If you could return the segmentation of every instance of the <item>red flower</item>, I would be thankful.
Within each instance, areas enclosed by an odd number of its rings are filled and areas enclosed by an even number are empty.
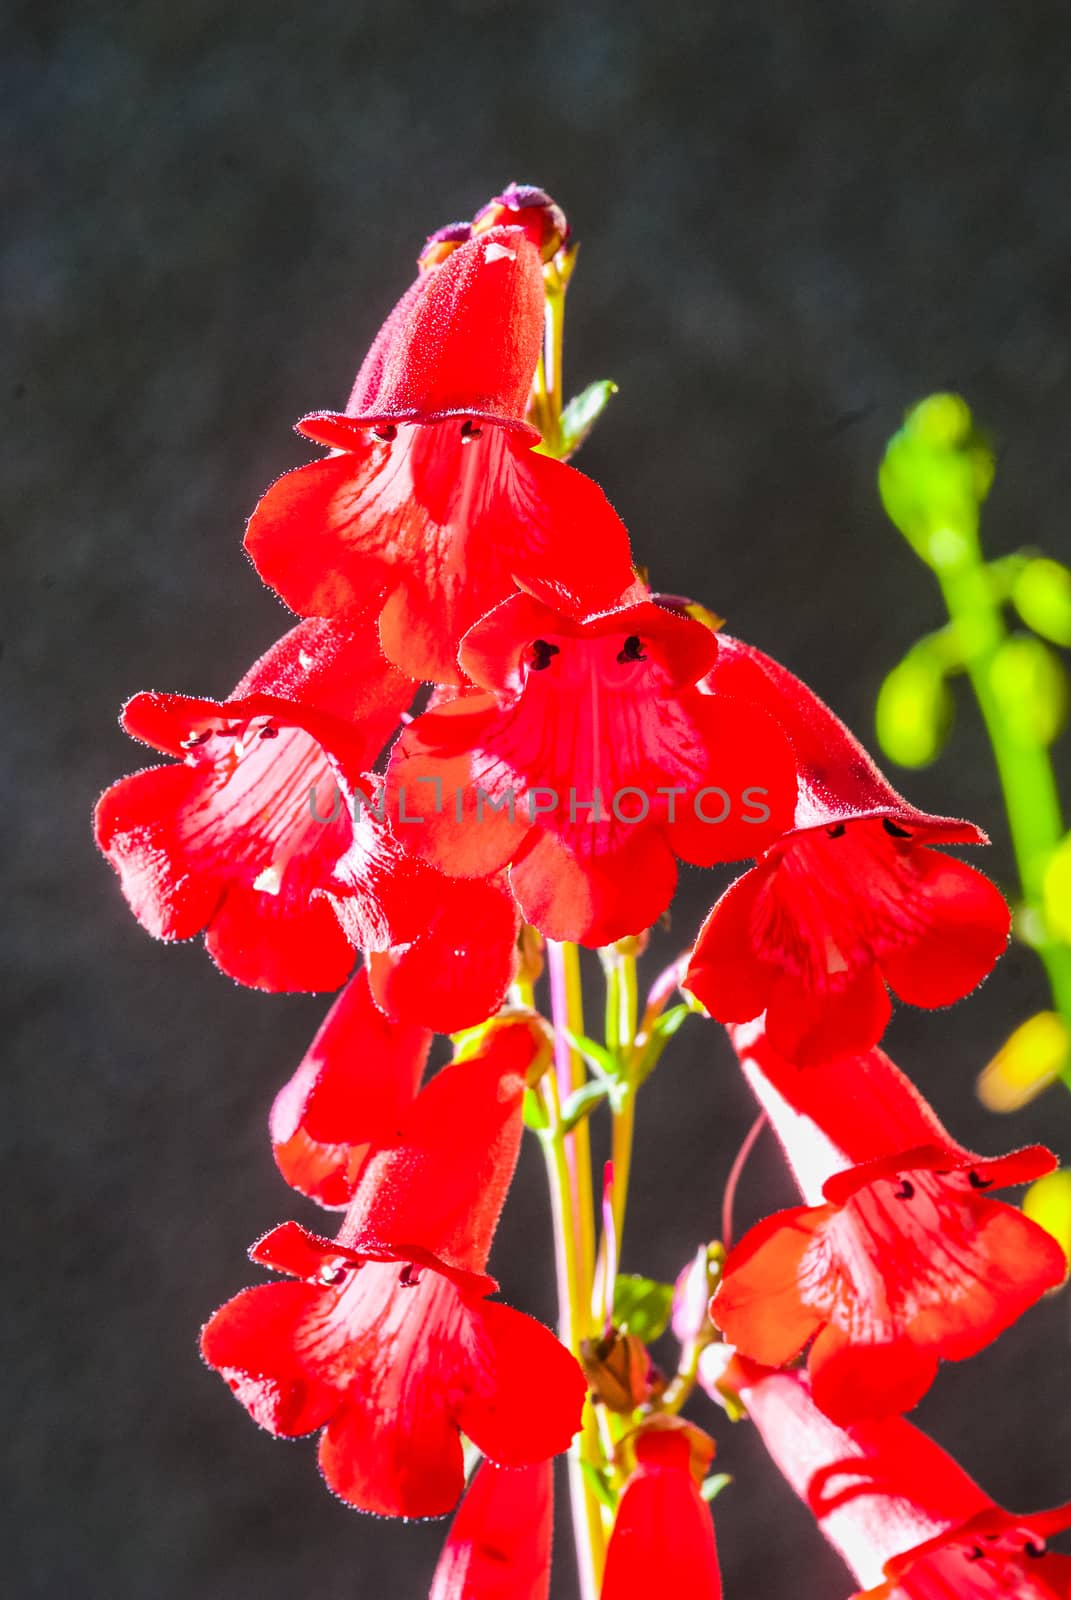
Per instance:
[[[163,694],[137,694],[123,710],[126,731],[181,763],[147,769],[121,780],[101,797],[95,816],[97,843],[120,875],[124,894],[139,921],[156,937],[176,941],[206,931],[206,948],[222,970],[241,983],[264,989],[330,990],[342,984],[353,966],[354,951],[326,900],[314,897],[352,837],[348,817],[326,808],[334,780],[329,754],[359,769],[376,757],[412,696],[413,684],[382,659],[373,616],[366,612],[340,623],[312,620],[295,627],[258,661],[225,702]]]
[[[795,827],[724,893],[700,933],[685,980],[688,988],[722,1022],[744,1022],[765,1011],[767,1031],[778,1051],[803,1066],[864,1051],[880,1040],[891,1010],[886,984],[905,1002],[923,1007],[941,1007],[962,998],[986,976],[1006,944],[1010,918],[1001,893],[980,872],[928,847],[939,844],[986,843],[986,836],[974,824],[919,812],[894,791],[853,736],[815,695],[783,668],[751,647],[720,634],[718,660],[706,683],[710,691],[750,698],[774,715],[792,740],[800,767]]]
[[[483,876],[511,863],[510,882],[527,921],[551,937],[599,946],[648,927],[668,905],[676,882],[675,856],[703,865],[753,854],[790,819],[796,777],[790,747],[766,714],[743,702],[700,694],[694,686],[714,660],[718,642],[705,626],[646,601],[580,620],[571,619],[524,595],[506,601],[467,634],[459,660],[478,687],[412,722],[393,749],[386,790],[395,827],[408,846],[449,874]]]
[[[953,1595],[966,1600],[998,1600],[1013,1594],[1023,1600],[1065,1600],[1071,1592],[1071,1558],[1045,1551],[1045,1539],[1071,1523],[1071,1507],[1021,1516],[1004,1511],[929,1437],[898,1417],[838,1427],[817,1409],[804,1373],[772,1373],[712,1346],[704,1353],[700,1379],[716,1399],[718,1384],[728,1383],[741,1397],[773,1460],[866,1591],[866,1600],[932,1600]]]
[[[607,1552],[600,1600],[650,1600],[654,1595],[688,1596],[690,1600],[719,1600],[722,1592],[711,1514],[697,1488],[713,1455],[713,1442],[691,1425],[667,1417],[656,1419],[660,1425],[644,1427],[633,1440],[636,1465],[623,1490]],[[705,1448],[696,1449],[696,1441],[705,1441]]]
[[[485,1461],[480,1464],[457,1513],[435,1572],[428,1600],[546,1600],[549,1593],[553,1511],[553,1475],[549,1461],[519,1469],[502,1470]]]
[[[957,1146],[903,1075],[877,1049],[854,1061],[796,1073],[755,1030],[737,1030],[737,1048],[811,1204],[775,1214],[749,1232],[728,1257],[710,1315],[742,1354],[771,1367],[791,1361],[815,1334],[808,1362],[816,1403],[839,1423],[906,1410],[919,1401],[936,1376],[939,1359],[966,1359],[992,1341],[1045,1292],[1063,1282],[1067,1265],[1057,1242],[1015,1208],[991,1199],[985,1191],[1031,1180],[1055,1166],[1053,1155],[1038,1145],[990,1160]]]
[[[527,1316],[484,1298],[497,1287],[483,1269],[517,1157],[525,1079],[507,1042],[504,1063],[494,1029],[482,1055],[448,1067],[423,1090],[402,1119],[397,1139],[368,1158],[337,1240],[318,1238],[292,1222],[275,1229],[253,1248],[253,1259],[303,1281],[246,1289],[215,1313],[202,1333],[202,1353],[264,1429],[286,1438],[322,1429],[319,1462],[329,1487],[359,1509],[390,1515],[431,1516],[450,1510],[463,1489],[462,1430],[497,1464],[523,1466],[564,1450],[579,1425],[586,1385],[575,1361],[550,1332]]]
[[[365,1160],[374,1149],[391,1141],[399,1119],[416,1097],[433,1036],[424,1028],[388,1021],[373,1001],[364,969],[351,980],[332,1007],[296,1072],[275,1098],[270,1119],[273,1150],[282,1175],[291,1186],[328,1207],[344,1207],[351,1198]]]
[[[379,779],[366,778],[372,802],[360,806],[346,853],[337,861],[326,891],[341,925],[352,942],[364,950],[372,997],[388,1018],[452,1034],[481,1022],[502,1006],[515,973],[520,916],[504,875],[466,881],[445,876],[406,850],[388,827]]]
[[[333,451],[332,456],[282,477],[263,497],[250,522],[245,545],[265,580],[300,614],[335,615],[361,600],[370,588],[387,590],[379,626],[387,655],[412,676],[447,683],[460,681],[455,658],[460,638],[477,619],[520,586],[577,613],[613,604],[633,580],[626,530],[597,486],[573,469],[532,451],[539,435],[523,421],[544,331],[543,266],[529,226],[496,226],[429,258],[432,264],[390,316],[361,369],[345,414],[317,413],[301,421],[298,430]]]

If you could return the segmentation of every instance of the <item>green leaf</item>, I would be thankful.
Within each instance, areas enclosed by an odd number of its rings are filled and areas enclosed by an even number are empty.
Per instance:
[[[568,456],[574,453],[586,439],[605,408],[611,396],[618,392],[617,385],[610,380],[600,380],[588,386],[565,405],[561,415],[561,427],[563,455]]]
[[[526,1089],[523,1098],[523,1118],[525,1126],[531,1130],[541,1134],[547,1131],[549,1127],[549,1121],[540,1096],[531,1089]]]
[[[612,1318],[615,1326],[625,1329],[647,1343],[655,1341],[666,1330],[672,1310],[674,1286],[636,1275],[619,1275],[615,1281]]]
[[[666,1047],[689,1015],[693,1014],[694,1006],[683,1003],[672,1006],[661,1013],[652,1027],[636,1071],[636,1083],[642,1083],[653,1071]]]
[[[571,1047],[581,1055],[587,1064],[599,1077],[614,1081],[621,1073],[621,1064],[614,1053],[598,1042],[586,1036],[573,1034],[566,1029],[566,1035]]]
[[[571,1093],[562,1105],[562,1126],[563,1132],[569,1133],[611,1090],[611,1083],[602,1077],[590,1081]]]
[[[733,1482],[733,1476],[724,1472],[712,1475],[705,1479],[700,1488],[700,1493],[703,1499],[709,1503],[715,1499],[725,1488]]]
[[[598,1500],[611,1511],[616,1511],[617,1498],[605,1474],[589,1461],[581,1460],[580,1464],[585,1480]]]

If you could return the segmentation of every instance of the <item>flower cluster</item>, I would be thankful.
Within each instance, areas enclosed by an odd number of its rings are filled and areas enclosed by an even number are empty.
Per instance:
[[[983,980],[1008,939],[1009,910],[995,886],[942,847],[986,842],[973,824],[920,812],[896,793],[837,717],[781,665],[720,630],[702,608],[652,591],[602,490],[571,465],[553,398],[559,363],[547,295],[561,296],[573,259],[565,217],[543,191],[512,185],[468,221],[430,236],[411,284],[372,343],[343,412],[313,412],[297,428],[327,453],[272,484],[250,517],[245,546],[258,572],[300,619],[222,700],[142,692],[123,708],[123,728],[168,759],[117,782],[98,803],[96,835],[139,922],[164,941],[203,935],[211,959],[237,982],[268,991],[341,992],[270,1114],[271,1148],[286,1183],[343,1219],[333,1238],[284,1222],[252,1246],[252,1260],[286,1277],[238,1293],[204,1326],[201,1351],[262,1429],[287,1437],[319,1433],[319,1467],[333,1492],[363,1511],[413,1518],[450,1512],[465,1487],[463,1435],[483,1456],[439,1563],[432,1600],[547,1595],[551,1530],[550,1457],[571,1447],[602,1492],[590,1515],[603,1600],[669,1589],[708,1600],[721,1594],[712,1522],[701,1492],[714,1444],[677,1413],[698,1370],[658,1382],[640,1340],[612,1312],[619,1199],[609,1190],[601,1262],[605,1324],[595,1367],[623,1351],[630,1373],[614,1405],[584,1352],[596,1273],[581,1229],[563,1255],[567,1343],[498,1300],[486,1266],[528,1115],[567,1178],[558,1209],[582,1202],[578,1124],[601,1098],[620,1111],[658,1058],[669,988],[613,1036],[590,1084],[569,1083],[578,1048],[556,1003],[554,1036],[530,1007],[543,942],[631,952],[671,905],[679,863],[754,862],[718,900],[676,976],[699,1006],[724,1023],[801,1185],[805,1203],[764,1222],[727,1255],[707,1321],[705,1287],[686,1339],[693,1353],[736,1350],[733,1384],[762,1427],[779,1406],[804,1407],[824,1441],[849,1428],[854,1456],[909,1461],[894,1415],[915,1405],[944,1359],[970,1356],[1064,1277],[1063,1255],[1047,1234],[987,1191],[1035,1177],[1054,1163],[1040,1147],[992,1160],[961,1149],[879,1047],[895,996],[925,1008],[955,1002]],[[909,1550],[888,1551],[882,1596],[937,1592],[917,1575],[979,1548],[974,1576],[1032,1553],[1046,1519],[1013,1524],[973,1490]],[[454,1059],[424,1082],[434,1034],[456,1034]],[[584,1371],[602,1409],[627,1420],[599,1436]],[[808,1349],[809,1376],[775,1373]]]

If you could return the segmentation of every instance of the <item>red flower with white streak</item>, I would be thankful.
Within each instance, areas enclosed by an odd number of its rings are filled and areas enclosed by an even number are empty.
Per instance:
[[[252,1248],[252,1258],[300,1281],[246,1289],[216,1312],[202,1332],[202,1352],[262,1428],[290,1438],[322,1429],[318,1461],[328,1485],[352,1506],[385,1515],[432,1516],[451,1510],[463,1488],[462,1430],[493,1462],[513,1466],[542,1460],[566,1448],[579,1424],[586,1387],[577,1363],[552,1334],[535,1320],[485,1298],[498,1286],[485,1273],[487,1254],[518,1155],[525,1076],[509,1052],[504,1066],[492,1030],[482,1055],[446,1068],[414,1100],[393,1143],[369,1156],[337,1240],[319,1238],[293,1223],[281,1225]]]
[[[676,856],[701,866],[754,854],[790,822],[796,781],[792,748],[772,720],[749,703],[699,693],[695,686],[714,661],[718,640],[704,625],[645,601],[577,620],[556,612],[525,594],[502,603],[465,637],[459,661],[478,687],[420,716],[406,729],[392,751],[387,786],[390,814],[404,844],[447,873],[480,877],[510,864],[510,883],[527,921],[549,936],[597,946],[645,929],[666,909],[676,884]]]
[[[698,1487],[713,1456],[713,1442],[697,1429],[674,1418],[664,1417],[637,1432],[632,1442],[636,1464],[622,1492],[608,1549],[600,1600],[650,1600],[654,1595],[687,1596],[691,1600],[720,1600],[722,1592],[712,1517]]]
[[[710,1346],[701,1360],[700,1380],[717,1401],[721,1384],[738,1393],[777,1467],[816,1518],[820,1528],[866,1591],[855,1600],[1008,1600],[1066,1600],[1071,1591],[1071,1557],[1046,1550],[1046,1539],[1071,1524],[1071,1505],[1021,1516],[1003,1510],[928,1436],[898,1417],[838,1427],[814,1403],[805,1373],[775,1373],[733,1355],[723,1346]]]
[[[751,698],[776,718],[793,742],[800,769],[794,827],[722,896],[701,930],[684,983],[719,1021],[745,1022],[765,1011],[767,1032],[778,1051],[803,1066],[864,1051],[880,1040],[891,1011],[887,986],[908,1003],[932,1009],[959,1000],[983,980],[1005,947],[1011,917],[1002,895],[983,874],[930,846],[987,843],[985,834],[973,824],[920,812],[896,793],[849,731],[805,685],[756,649],[721,634],[718,660],[705,684],[709,691]]]
[[[353,836],[348,816],[328,804],[335,785],[333,758],[359,770],[377,756],[412,697],[414,685],[383,659],[372,613],[350,614],[344,623],[310,619],[291,630],[261,657],[225,702],[143,692],[127,703],[120,719],[127,732],[177,761],[123,778],[102,796],[95,813],[96,841],[120,876],[124,894],[141,924],[158,939],[183,940],[205,931],[207,951],[224,972],[243,984],[267,990],[331,990],[346,981],[355,953],[326,899],[317,897]]]
[[[729,1341],[750,1359],[775,1367],[792,1360],[813,1337],[808,1363],[816,1403],[839,1423],[903,1411],[915,1405],[934,1380],[940,1359],[962,1360],[980,1351],[1067,1274],[1065,1258],[1055,1239],[1013,1207],[991,1199],[988,1190],[1030,1181],[1056,1166],[1052,1154],[1038,1145],[998,1158],[980,1158],[955,1143],[904,1076],[877,1049],[856,1060],[798,1073],[753,1029],[737,1029],[736,1041],[748,1078],[763,1102],[810,1204],[779,1212],[751,1230],[729,1255],[710,1313]]]
[[[550,1461],[505,1471],[486,1461],[480,1464],[460,1506],[435,1572],[428,1600],[547,1600],[549,1592],[553,1513],[553,1475]]]
[[[634,582],[627,533],[599,488],[579,472],[532,450],[540,435],[524,421],[544,328],[541,207],[517,206],[518,225],[499,224],[459,242],[453,229],[427,256],[428,267],[389,317],[359,373],[344,415],[321,412],[302,419],[298,431],[330,449],[332,455],[280,478],[262,498],[250,521],[245,544],[261,576],[301,615],[336,615],[362,600],[369,588],[387,590],[379,625],[386,655],[413,676],[443,683],[459,682],[456,651],[466,629],[519,586],[577,613],[610,605]],[[548,223],[552,244],[559,233],[553,216]]]

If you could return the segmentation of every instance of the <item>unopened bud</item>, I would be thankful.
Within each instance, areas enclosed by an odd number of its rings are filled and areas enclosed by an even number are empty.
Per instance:
[[[546,261],[550,261],[569,237],[569,226],[563,210],[541,188],[511,183],[502,193],[496,196],[477,213],[472,225],[472,233],[480,233],[497,226],[521,226]]]
[[[1054,1081],[1068,1060],[1071,1047],[1068,1027],[1060,1015],[1052,1011],[1042,1011],[1022,1023],[1011,1035],[978,1077],[977,1090],[980,1099],[989,1110],[1004,1113],[1016,1111],[1034,1099]]]
[[[418,259],[418,266],[422,274],[426,273],[438,266],[472,237],[473,229],[469,222],[455,222],[442,227],[428,237]]]
[[[615,1457],[620,1468],[626,1475],[631,1473],[640,1462],[652,1462],[665,1453],[670,1441],[674,1441],[674,1455],[681,1440],[688,1445],[690,1470],[697,1487],[702,1486],[714,1457],[716,1448],[714,1440],[700,1428],[678,1416],[664,1413],[656,1413],[648,1418],[619,1442],[615,1450]]]
[[[612,1412],[627,1415],[664,1391],[666,1384],[664,1376],[652,1362],[645,1345],[637,1336],[613,1328],[604,1339],[582,1341],[580,1361],[595,1399]]]

